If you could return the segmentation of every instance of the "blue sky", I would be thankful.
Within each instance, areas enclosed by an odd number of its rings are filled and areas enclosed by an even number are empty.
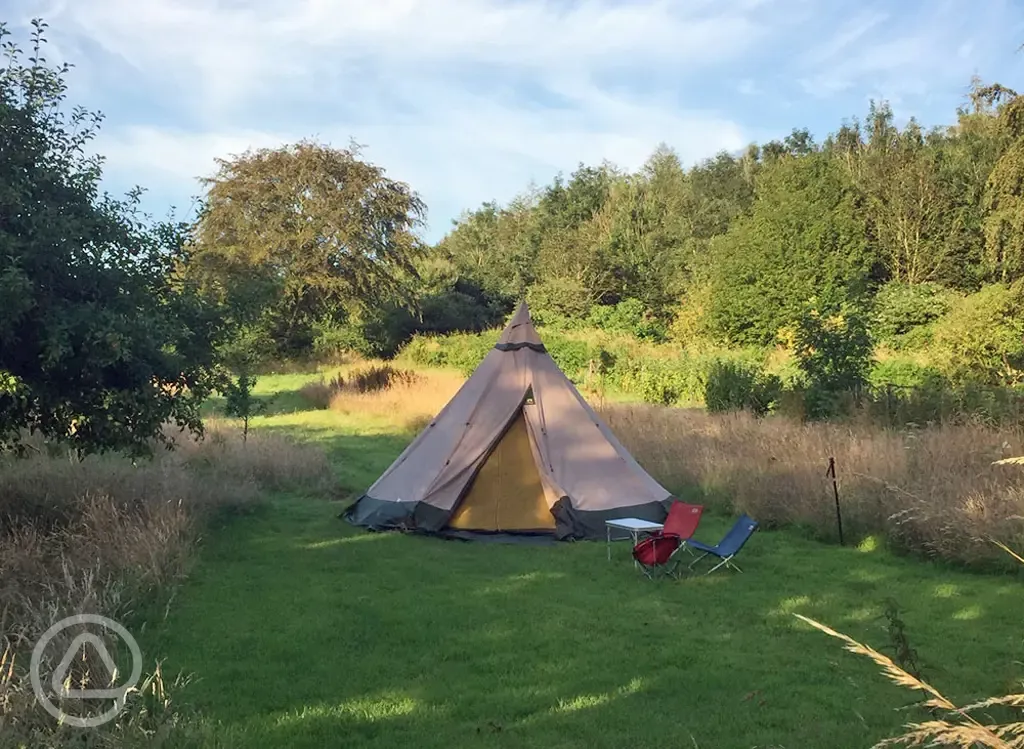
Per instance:
[[[50,58],[73,61],[69,101],[103,111],[106,120],[94,148],[107,157],[105,185],[118,194],[137,184],[146,187],[145,208],[161,218],[173,204],[182,215],[200,189],[196,179],[214,172],[214,158],[309,137],[344,147],[353,139],[366,146],[362,155],[417,191],[429,205],[427,240],[438,240],[462,211],[492,199],[505,202],[534,183],[547,184],[556,173],[607,160],[633,170],[664,140],[689,164],[718,151],[783,136],[794,127],[808,127],[819,141],[846,118],[865,115],[870,99],[888,99],[901,122],[913,116],[927,126],[952,122],[974,75],[1024,91],[1024,0],[892,0],[888,2],[790,0],[209,0],[0,0],[0,16],[23,38],[31,16],[49,21]]]

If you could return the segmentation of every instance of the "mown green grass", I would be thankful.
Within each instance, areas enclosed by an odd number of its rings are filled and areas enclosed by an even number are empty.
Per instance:
[[[954,699],[967,700],[1003,692],[1022,676],[1021,584],[1016,579],[963,574],[871,549],[824,546],[788,532],[759,531],[737,559],[745,573],[720,572],[678,581],[647,581],[631,566],[626,543],[615,544],[610,564],[603,541],[547,546],[503,546],[364,532],[338,519],[339,505],[312,497],[281,496],[254,515],[236,520],[209,539],[165,623],[149,636],[146,648],[165,657],[164,671],[192,673],[196,679],[176,696],[202,713],[211,745],[247,747],[717,747],[867,747],[919,713],[897,711],[917,697],[888,684],[872,665],[842,651],[839,643],[797,621],[792,613],[803,613],[884,650],[887,641],[881,607],[889,596],[900,603],[911,640],[925,665],[925,675]],[[281,429],[318,442],[333,456],[340,477],[356,492],[371,483],[409,439],[382,422],[361,421],[331,413],[295,410],[260,418],[254,429]],[[729,524],[726,518],[706,517],[697,537],[714,542]],[[266,378],[261,389],[294,389],[295,382]]]

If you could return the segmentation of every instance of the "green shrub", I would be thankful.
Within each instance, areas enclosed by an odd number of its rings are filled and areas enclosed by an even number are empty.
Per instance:
[[[875,297],[871,325],[872,332],[877,340],[901,348],[901,338],[916,328],[926,326],[946,314],[951,308],[956,294],[938,284],[926,283],[912,285],[895,282],[891,282],[881,287]]]
[[[605,332],[560,330],[546,327],[539,331],[548,352],[565,374],[577,385],[585,383],[592,368],[601,375],[603,385],[626,395],[636,396],[647,402],[660,404],[699,403],[704,399],[705,384],[712,367],[719,361],[731,361],[750,367],[763,368],[764,351],[756,349],[706,351],[693,356],[680,348],[640,341],[630,336],[612,336]],[[452,367],[468,376],[493,347],[498,332],[491,330],[478,334],[455,334],[444,336],[414,336],[399,354],[398,359],[417,366]]]
[[[883,361],[876,361],[869,372],[867,379],[872,388],[878,390],[888,387],[903,388],[916,388],[934,385],[941,376],[940,370],[932,366],[919,364],[913,361],[902,359],[892,359]]]
[[[616,384],[622,392],[640,397],[644,402],[665,405],[674,405],[684,402],[699,402],[702,398],[703,381],[692,360],[686,354],[664,359],[653,357],[620,361],[616,371]]]
[[[372,356],[361,330],[356,326],[328,320],[319,322],[315,329],[315,337],[313,341],[313,355],[317,360],[326,361],[346,352],[354,352],[364,356]]]
[[[575,279],[566,277],[553,277],[533,285],[527,292],[526,296],[534,321],[539,324],[570,326],[584,320],[589,312],[592,298],[592,293],[583,283]]]
[[[855,302],[820,303],[813,299],[797,323],[794,336],[796,361],[807,378],[807,414],[813,418],[827,417],[842,412],[846,399],[844,393],[857,393],[865,384],[871,366],[873,349],[862,311]]]
[[[633,336],[641,340],[662,341],[666,340],[666,327],[663,322],[658,320],[640,300],[629,298],[612,305],[595,305],[591,309],[586,322],[591,326],[609,332]]]
[[[546,349],[554,361],[570,380],[576,383],[580,383],[588,369],[590,360],[598,358],[600,353],[597,348],[583,341],[564,338],[547,334],[544,339]]]
[[[993,284],[957,301],[948,314],[935,323],[933,344],[930,351],[941,371],[955,383],[961,385],[971,382],[990,385],[1009,385],[1020,381],[1024,367],[1024,281],[1013,285]]]
[[[412,337],[399,354],[398,358],[414,365],[457,369],[468,377],[494,346],[495,338],[493,331],[481,334],[463,333],[441,336],[417,335]]]
[[[734,361],[718,360],[711,367],[706,377],[704,389],[704,402],[707,409],[712,412],[721,412],[735,410],[749,410],[757,415],[763,415],[770,411],[781,395],[782,385],[779,376],[766,374],[761,367]]]

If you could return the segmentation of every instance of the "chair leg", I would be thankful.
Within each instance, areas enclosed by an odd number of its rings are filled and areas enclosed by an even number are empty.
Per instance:
[[[697,557],[693,560],[690,563],[688,567],[692,569],[694,565],[705,557],[708,556],[708,552],[704,552],[701,556]]]
[[[734,555],[729,556],[724,558],[716,565],[709,570],[706,574],[710,574],[714,571],[723,566],[726,566],[735,569],[739,572],[743,571],[731,561]]]

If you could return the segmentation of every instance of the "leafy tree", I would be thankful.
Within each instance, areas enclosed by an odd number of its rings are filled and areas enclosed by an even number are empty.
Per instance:
[[[689,181],[676,153],[662,144],[637,175],[617,180],[603,208],[593,221],[606,227],[602,236],[593,238],[601,246],[602,258],[610,277],[605,302],[612,303],[635,298],[658,316],[667,318],[671,302],[680,294],[689,270],[690,252],[693,248],[691,219],[694,202]]]
[[[984,223],[986,259],[994,277],[1004,283],[1024,277],[1024,96],[1016,96],[1007,104],[999,115],[1000,125],[1012,142],[1000,157],[989,176],[985,193],[985,207],[987,214]]]
[[[461,277],[471,280],[483,290],[491,304],[503,314],[511,309],[534,281],[537,271],[536,265],[540,215],[537,209],[538,197],[532,194],[518,196],[504,209],[492,203],[486,203],[478,210],[466,213],[454,224],[454,228],[438,245],[438,252],[455,266]]]
[[[614,305],[596,305],[591,309],[586,321],[589,325],[606,331],[627,334],[639,339],[647,339],[661,342],[666,336],[667,332],[664,326],[639,299],[627,298]]]
[[[80,453],[123,449],[139,455],[149,452],[153,440],[166,440],[163,428],[167,421],[201,432],[200,404],[218,381],[215,350],[224,332],[220,311],[175,272],[182,260],[189,227],[183,224],[151,224],[138,214],[139,189],[120,201],[99,192],[102,159],[86,154],[85,147],[95,135],[101,116],[79,108],[65,109],[67,66],[48,67],[43,56],[45,23],[35,19],[28,62],[13,42],[2,45],[8,62],[0,71],[0,293],[4,308],[0,321],[0,449],[19,447],[25,430],[68,443]],[[0,24],[0,38],[10,35]]]
[[[758,416],[763,416],[769,412],[782,394],[782,384],[779,376],[767,374],[761,366],[738,361],[716,360],[709,369],[704,382],[704,403],[709,412],[723,412],[746,409]]]
[[[267,410],[271,401],[257,398],[253,391],[258,380],[257,376],[244,367],[233,377],[228,379],[223,388],[225,396],[225,406],[224,411],[227,416],[241,418],[243,423],[243,443],[246,443],[251,419]]]
[[[594,302],[591,292],[581,280],[567,276],[555,276],[545,279],[532,286],[526,295],[526,299],[530,305],[533,316],[538,323],[549,325],[559,325],[563,326],[576,324],[585,319]]]
[[[907,284],[892,282],[881,287],[875,296],[871,327],[879,341],[893,343],[912,330],[932,323],[948,312],[956,295],[936,283]]]
[[[957,384],[969,382],[1003,385],[1016,383],[1021,379],[1024,368],[1024,280],[1011,285],[997,284],[988,285],[976,293],[957,300],[948,314],[935,324],[932,353],[944,374]]]
[[[414,259],[423,253],[415,232],[423,223],[425,204],[404,184],[387,178],[381,168],[358,159],[358,148],[337,149],[308,140],[297,144],[248,152],[230,160],[218,159],[218,174],[204,181],[209,189],[199,223],[198,243],[190,268],[205,284],[219,290],[233,308],[259,309],[258,324],[268,329],[282,354],[309,353],[319,320],[342,323],[356,309],[411,302],[413,292],[406,279],[415,278]]]
[[[798,366],[805,376],[809,386],[808,399],[808,415],[815,417],[831,415],[836,407],[837,396],[844,393],[855,392],[865,385],[872,361],[872,342],[869,335],[863,306],[857,299],[835,295],[831,298],[813,298],[807,302],[795,328],[794,347]]]
[[[749,217],[742,217],[713,245],[711,298],[707,310],[713,329],[730,343],[745,345],[768,345],[775,342],[778,331],[802,318],[804,305],[816,296],[855,295],[865,288],[875,262],[859,212],[859,194],[832,156],[820,152],[801,158],[786,158],[766,166],[759,180],[758,198]]]
[[[723,152],[696,165],[688,174],[694,201],[691,230],[694,237],[705,241],[726,233],[734,221],[748,210],[754,200],[754,186],[749,176],[749,165],[727,153]]]

